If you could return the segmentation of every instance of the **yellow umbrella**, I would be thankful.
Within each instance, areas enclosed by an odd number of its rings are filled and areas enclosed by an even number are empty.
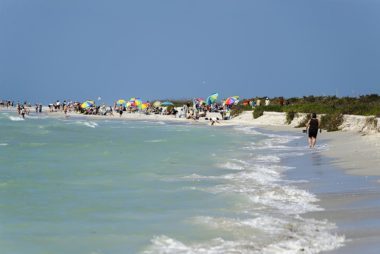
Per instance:
[[[83,109],[87,109],[87,108],[95,106],[95,102],[92,100],[88,100],[86,101],[81,104],[81,108]]]

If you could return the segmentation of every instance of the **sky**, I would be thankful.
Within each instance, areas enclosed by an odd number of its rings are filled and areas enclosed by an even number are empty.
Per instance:
[[[101,97],[104,102],[111,102],[120,98],[140,97],[144,100],[205,97],[217,91],[221,98],[236,95],[246,98],[260,96],[274,96],[295,97],[309,95],[324,95],[353,96],[375,93],[380,94],[380,0],[374,0],[245,0],[58,0],[0,0],[0,98],[44,103],[66,99],[79,101]]]

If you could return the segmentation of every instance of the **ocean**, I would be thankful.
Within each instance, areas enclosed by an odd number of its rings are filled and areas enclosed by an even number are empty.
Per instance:
[[[318,156],[319,150],[328,149],[321,145],[310,155],[304,135],[291,133],[275,133],[251,127],[218,127],[193,124],[152,121],[89,120],[85,118],[55,118],[33,115],[22,121],[14,112],[0,112],[0,239],[1,253],[63,253],[115,254],[136,253],[315,253],[335,249],[343,245],[345,237],[339,233],[334,221],[312,218],[306,214],[323,210],[316,195],[310,191],[307,166],[304,156]]]

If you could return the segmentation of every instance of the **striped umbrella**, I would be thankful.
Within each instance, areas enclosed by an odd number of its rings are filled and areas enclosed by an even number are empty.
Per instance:
[[[81,108],[84,109],[85,109],[95,106],[95,102],[92,100],[88,100],[86,101],[81,104]]]
[[[129,101],[130,107],[138,107],[142,104],[142,100],[139,98],[131,97]]]
[[[210,95],[206,100],[207,105],[211,105],[211,104],[215,103],[218,97],[218,93],[213,93],[215,94]]]
[[[230,106],[228,105],[233,105],[237,100],[233,97],[229,97],[225,100],[224,104]]]

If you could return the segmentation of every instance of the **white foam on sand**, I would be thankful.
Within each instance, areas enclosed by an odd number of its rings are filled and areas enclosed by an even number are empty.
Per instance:
[[[254,251],[259,245],[261,253],[296,253],[300,252],[307,253],[316,253],[323,251],[331,250],[342,245],[344,241],[344,237],[340,237],[330,232],[336,229],[336,225],[325,221],[319,221],[312,219],[304,219],[298,216],[291,221],[286,220],[264,215],[265,216],[258,217],[251,219],[234,219],[222,217],[221,218],[205,217],[199,217],[193,218],[193,223],[202,224],[215,229],[234,232],[240,238],[244,239],[241,244],[249,243],[252,248],[246,249],[244,253],[255,253]],[[258,230],[263,232],[270,237],[276,239],[275,243],[270,244],[266,244],[265,239],[261,239],[261,243],[257,243],[257,239],[251,236],[255,234],[249,234],[250,231],[254,232]],[[241,245],[239,249],[244,250],[244,245]]]
[[[342,246],[345,238],[329,232],[336,228],[334,224],[323,221],[307,220],[301,219],[292,223],[268,217],[242,221],[222,218],[214,218],[205,217],[196,219],[199,223],[203,223],[211,227],[216,227],[226,231],[233,231],[233,233],[240,236],[236,239],[232,240],[226,240],[220,237],[211,239],[200,243],[185,243],[169,237],[165,235],[156,236],[151,240],[151,244],[143,253],[147,254],[156,253],[164,253],[169,254],[173,253],[200,254],[238,253],[247,254],[272,253],[270,254],[283,253],[318,253],[322,251],[328,251]],[[264,231],[271,236],[271,240],[265,239],[258,241],[253,234],[248,233],[258,229]]]

